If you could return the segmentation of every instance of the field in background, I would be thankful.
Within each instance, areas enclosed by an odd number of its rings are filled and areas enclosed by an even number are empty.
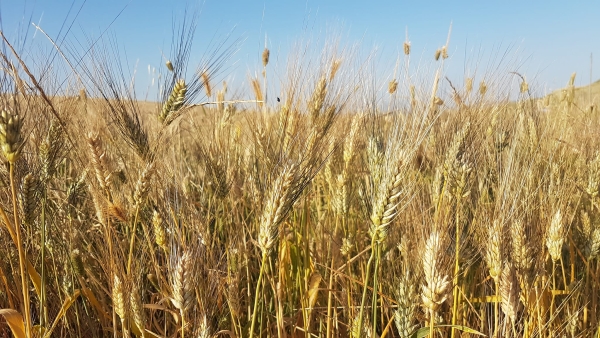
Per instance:
[[[588,88],[573,88],[573,78],[564,90],[536,99],[519,73],[518,88],[504,88],[504,84],[468,78],[458,85],[444,78],[446,46],[431,59],[438,71],[418,82],[410,71],[410,44],[406,42],[393,80],[384,84],[343,56],[325,47],[320,63],[307,70],[300,59],[291,58],[287,78],[283,81],[281,103],[265,97],[270,81],[268,49],[263,53],[262,76],[250,79],[252,97],[234,97],[214,79],[228,52],[218,53],[193,75],[184,74],[190,46],[180,43],[163,70],[161,103],[141,102],[132,97],[130,84],[104,59],[91,59],[73,73],[81,85],[78,96],[54,83],[49,72],[35,73],[5,38],[0,52],[0,143],[4,164],[0,170],[0,337],[25,337],[325,337],[592,337],[599,334],[600,304],[600,193],[599,82]],[[519,92],[517,101],[501,100],[506,91]]]

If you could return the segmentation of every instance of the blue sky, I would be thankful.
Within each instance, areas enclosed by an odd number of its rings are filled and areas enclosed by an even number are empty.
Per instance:
[[[227,68],[225,76],[230,82],[245,83],[248,74],[261,71],[260,57],[266,39],[270,49],[273,67],[282,67],[292,46],[299,41],[310,41],[318,51],[329,36],[337,35],[346,44],[358,43],[365,54],[377,49],[377,72],[391,76],[397,56],[401,51],[407,28],[412,47],[411,61],[413,65],[431,65],[435,50],[445,44],[451,22],[452,26],[447,75],[459,83],[464,75],[493,69],[505,53],[502,72],[514,70],[526,75],[533,88],[539,93],[563,87],[573,72],[577,72],[576,85],[587,85],[590,80],[590,54],[595,57],[593,81],[600,78],[600,1],[343,1],[339,0],[271,1],[170,1],[148,0],[28,1],[0,0],[0,14],[4,33],[13,40],[23,39],[24,27],[30,28],[25,45],[48,46],[47,39],[32,29],[31,22],[38,24],[54,39],[64,36],[64,23],[73,24],[65,41],[73,45],[85,45],[102,35],[116,37],[121,50],[127,54],[126,69],[137,69],[138,84],[148,82],[147,67],[163,67],[161,52],[168,56],[174,21],[182,17],[185,8],[201,10],[193,50],[203,53],[209,41],[223,41],[228,36],[243,39],[243,44],[232,60],[233,67]]]

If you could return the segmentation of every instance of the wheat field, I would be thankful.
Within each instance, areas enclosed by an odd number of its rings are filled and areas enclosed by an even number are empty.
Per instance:
[[[271,52],[265,48],[257,76],[249,78],[247,92],[233,94],[217,79],[233,50],[224,45],[191,74],[185,72],[191,50],[184,30],[162,71],[160,98],[153,102],[139,101],[109,52],[101,53],[71,69],[77,81],[67,86],[53,81],[52,69],[37,72],[37,65],[27,63],[3,34],[0,51],[0,143],[3,163],[0,175],[0,337],[373,337],[600,337],[600,147],[597,87],[574,88],[575,73],[563,91],[537,96],[524,76],[509,71],[496,78],[479,73],[455,83],[443,75],[449,53],[446,46],[431,55],[432,75],[417,81],[410,73],[411,44],[406,41],[391,79],[372,86],[367,69],[326,45],[319,63],[310,67],[291,55],[280,99],[269,97]]]

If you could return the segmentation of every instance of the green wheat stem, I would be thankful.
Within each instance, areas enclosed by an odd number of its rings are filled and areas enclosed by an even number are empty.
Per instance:
[[[377,316],[377,311],[378,289],[378,274],[381,252],[381,244],[377,242],[376,249],[376,253],[375,266],[373,274],[373,293],[372,304],[373,317],[372,319],[373,331],[374,335],[376,333],[377,321],[376,322]]]
[[[356,332],[362,333],[364,316],[364,308],[366,301],[367,293],[369,278],[371,272],[371,268],[375,253],[374,249],[376,241],[375,240],[375,235],[374,233],[371,245],[371,254],[367,263],[367,267],[366,271],[364,284],[362,298],[359,313],[358,331]]]
[[[262,257],[261,265],[259,275],[257,282],[254,303],[253,312],[251,321],[251,325],[249,334],[249,338],[253,338],[254,334],[256,319],[261,288],[261,284],[264,273],[264,266],[266,262],[267,256],[266,252],[263,252]]]

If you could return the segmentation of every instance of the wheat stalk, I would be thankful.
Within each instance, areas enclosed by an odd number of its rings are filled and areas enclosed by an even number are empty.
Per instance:
[[[107,190],[110,186],[110,182],[111,174],[109,173],[107,160],[106,159],[106,154],[103,148],[102,142],[100,138],[99,134],[92,134],[90,133],[87,140],[91,156],[92,165],[95,172],[96,179],[102,190]]]
[[[126,299],[124,293],[123,285],[119,277],[115,273],[113,280],[112,296],[113,306],[114,312],[118,315],[121,320],[124,335],[126,335],[127,330],[126,323],[127,319],[126,306]]]
[[[177,112],[182,107],[186,100],[187,86],[184,80],[181,79],[176,81],[170,94],[166,102],[164,102],[163,106],[159,115],[159,120],[167,125],[174,120],[174,116]]]
[[[173,294],[171,300],[173,306],[182,312],[182,316],[189,310],[193,303],[194,297],[194,287],[193,283],[194,279],[192,268],[192,258],[190,252],[186,250],[179,258],[172,275],[172,282]]]
[[[155,243],[166,253],[170,252],[169,251],[169,247],[167,235],[163,219],[158,211],[154,210],[152,218],[152,222],[153,226]]]
[[[24,317],[25,334],[29,337],[32,324],[30,309],[30,302],[28,285],[25,273],[25,267],[27,260],[26,252],[23,246],[24,240],[21,235],[21,227],[18,212],[18,205],[16,188],[15,169],[15,162],[20,158],[22,148],[24,144],[22,133],[23,119],[18,115],[3,110],[0,114],[0,147],[5,158],[9,164],[9,175],[12,197],[15,236],[19,259],[19,271],[21,279],[22,302]],[[11,228],[11,226],[5,218],[6,225]]]
[[[145,326],[145,318],[142,299],[140,290],[138,282],[132,285],[132,289],[130,293],[130,307],[133,321],[139,330],[142,338],[146,337]]]
[[[523,221],[519,220],[515,220],[510,226],[511,242],[511,255],[514,267],[524,283],[528,284],[531,276],[531,271],[533,267],[534,261],[533,253],[529,239],[525,232],[525,227]]]
[[[439,233],[434,230],[431,233],[426,243],[423,255],[422,261],[425,278],[425,284],[422,285],[421,297],[423,306],[426,311],[430,321],[430,337],[434,337],[434,324],[438,309],[447,298],[446,292],[450,284],[448,276],[442,273],[441,259],[442,249],[442,240]]]
[[[327,93],[327,82],[325,77],[321,77],[318,82],[314,90],[311,98],[308,104],[310,117],[311,117],[311,122],[315,125],[319,117],[324,104]]]
[[[515,269],[510,263],[506,262],[500,278],[500,290],[501,308],[504,314],[509,318],[512,325],[513,335],[516,335],[516,331],[515,326],[520,304],[519,295],[520,297],[520,288]]]
[[[172,278],[171,282],[172,286],[172,296],[170,300],[174,307],[179,310],[181,318],[181,337],[185,338],[186,322],[186,315],[192,306],[195,298],[195,289],[192,257],[190,251],[185,251],[179,258],[172,274]]]
[[[151,180],[153,175],[155,171],[155,167],[154,162],[150,162],[152,163],[148,163],[142,172],[136,184],[133,196],[134,204],[134,209],[138,208],[141,205],[149,190],[151,185]]]
[[[401,338],[406,338],[411,336],[418,326],[413,320],[416,309],[417,309],[416,292],[414,284],[409,275],[406,273],[398,283],[396,301],[397,299],[398,306],[394,314],[394,321]]]
[[[550,254],[551,259],[554,263],[560,259],[562,252],[562,248],[564,241],[564,228],[562,220],[562,215],[560,209],[555,213],[552,219],[550,225],[548,229],[546,240],[546,245]]]
[[[267,200],[263,213],[261,217],[259,226],[258,245],[263,254],[267,254],[274,246],[279,224],[283,221],[288,212],[291,208],[293,203],[294,184],[297,179],[295,166],[285,167],[274,183],[270,195]]]

